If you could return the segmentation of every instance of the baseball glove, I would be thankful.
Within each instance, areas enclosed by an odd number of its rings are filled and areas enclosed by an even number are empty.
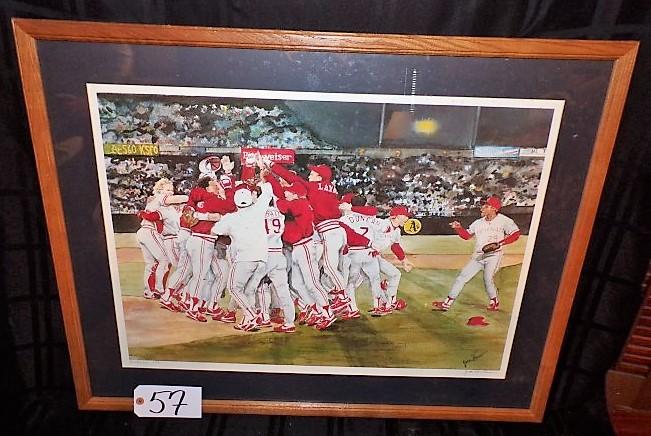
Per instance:
[[[181,217],[181,222],[182,222],[186,224],[188,228],[192,227],[197,224],[199,220],[194,216],[194,210],[190,207],[185,207],[182,212]]]
[[[489,253],[493,252],[497,250],[501,247],[501,244],[497,242],[492,242],[494,243],[489,243],[483,246],[482,249],[483,253]]]

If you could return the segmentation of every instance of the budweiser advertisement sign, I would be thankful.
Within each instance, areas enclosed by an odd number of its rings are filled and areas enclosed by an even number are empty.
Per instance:
[[[241,164],[247,166],[254,166],[256,161],[256,156],[258,152],[262,155],[262,157],[275,163],[288,164],[294,164],[295,160],[295,151],[292,149],[277,149],[273,148],[269,149],[245,148],[241,148],[240,159],[241,157]]]

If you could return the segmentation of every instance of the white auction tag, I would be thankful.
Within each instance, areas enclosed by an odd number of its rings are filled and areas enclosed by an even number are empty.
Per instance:
[[[201,418],[202,414],[202,387],[175,386],[155,385],[139,385],[134,390],[134,413],[139,417],[161,417],[184,418]]]

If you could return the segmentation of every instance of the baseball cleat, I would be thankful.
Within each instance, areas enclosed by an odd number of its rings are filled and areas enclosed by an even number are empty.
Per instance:
[[[160,300],[159,304],[160,304],[161,309],[165,309],[170,311],[173,312],[177,312],[179,311],[179,307],[171,300]]]
[[[225,311],[220,306],[216,306],[216,307],[209,308],[206,312],[206,315],[213,317],[218,316],[224,313]]]
[[[400,311],[404,310],[407,306],[407,304],[405,300],[403,299],[398,299],[396,302],[391,305],[391,307],[393,310]]]
[[[360,311],[358,310],[352,312],[350,311],[349,311],[340,316],[342,320],[359,319],[361,316]]]
[[[374,310],[370,312],[370,313],[372,317],[380,317],[388,315],[392,313],[392,309],[388,307],[377,307],[379,308],[374,308]]]
[[[449,310],[451,306],[443,301],[433,301],[432,304],[432,310],[437,311],[447,311]]]
[[[313,312],[310,316],[306,318],[305,323],[306,325],[311,326],[317,325],[322,319],[322,315],[318,314],[317,312]]]
[[[263,319],[261,320],[257,320],[256,323],[258,327],[263,328],[271,328],[272,326],[272,324],[270,320],[267,320]]]
[[[344,310],[349,309],[350,300],[349,299],[345,300],[337,299],[330,305],[331,310],[335,313],[339,313],[343,311]]]
[[[235,325],[234,324],[234,329],[247,332],[257,331],[259,328],[257,324],[256,325],[255,320],[250,320],[252,321],[244,322],[244,321]]]
[[[448,297],[443,301],[433,301],[432,304],[432,310],[437,311],[448,311],[451,307],[454,301],[454,298]]]
[[[282,324],[284,325],[280,325],[273,328],[273,332],[282,333],[292,333],[296,332],[296,327],[293,325],[289,326]]]
[[[284,324],[285,320],[284,317],[271,317],[270,319],[271,323],[276,324]]]
[[[215,316],[212,318],[213,320],[225,323],[235,323],[236,321],[236,316],[235,311],[224,311],[221,315]]]
[[[487,307],[487,310],[492,311],[499,311],[499,300],[496,298],[491,298]]]
[[[270,313],[270,318],[281,318],[285,315],[283,315],[283,310],[280,308],[273,308]]]
[[[322,318],[316,325],[316,329],[322,331],[327,329],[333,325],[337,319],[333,316],[332,316],[328,318]]]
[[[202,314],[198,311],[187,311],[185,316],[196,321],[201,322],[207,322],[207,320],[203,314]]]

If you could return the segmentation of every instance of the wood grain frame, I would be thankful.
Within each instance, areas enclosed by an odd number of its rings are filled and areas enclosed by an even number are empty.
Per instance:
[[[47,223],[79,407],[94,410],[132,410],[132,399],[128,397],[102,397],[94,395],[84,343],[72,263],[52,139],[37,48],[39,41],[64,41],[94,43],[119,43],[150,45],[333,52],[493,58],[514,58],[572,60],[605,60],[613,62],[610,80],[579,208],[570,243],[531,401],[528,408],[458,407],[419,405],[366,404],[336,403],[259,401],[204,400],[204,412],[228,413],[311,415],[477,420],[540,421],[544,412],[563,338],[620,121],[638,47],[637,42],[618,42],[385,35],[232,29],[14,19],[13,24],[26,103],[47,219]]]

